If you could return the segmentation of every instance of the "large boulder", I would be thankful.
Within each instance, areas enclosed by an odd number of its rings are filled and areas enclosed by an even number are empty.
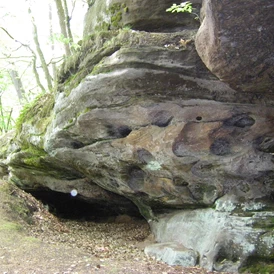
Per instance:
[[[170,32],[181,30],[183,28],[197,28],[199,24],[198,21],[193,20],[194,16],[191,14],[171,14],[166,12],[166,9],[170,7],[174,2],[173,0],[167,0],[163,1],[155,0],[143,0],[141,5],[139,1],[125,0],[113,0],[105,1],[95,0],[85,17],[85,21],[84,36],[85,36],[95,31],[117,29],[125,27],[143,31]],[[193,0],[193,4],[196,8],[200,8],[202,0]]]
[[[233,212],[232,207],[240,204],[225,204],[218,201],[216,203],[216,209],[185,210],[180,212],[176,212],[163,215],[157,223],[153,222],[151,226],[157,241],[163,244],[172,241],[180,245],[185,246],[186,251],[180,256],[182,265],[185,264],[193,263],[195,258],[194,249],[199,255],[199,265],[207,269],[213,269],[219,271],[227,271],[238,274],[239,266],[259,264],[260,259],[266,272],[260,271],[260,267],[251,267],[252,273],[273,273],[273,265],[268,267],[266,262],[271,262],[271,257],[274,251],[273,212],[261,212],[254,204],[242,209],[246,216]],[[159,256],[158,245],[150,246],[148,252]],[[167,249],[162,256],[170,259],[173,254]],[[178,252],[178,247],[173,249]],[[242,270],[249,268],[243,267]]]
[[[274,9],[274,4],[272,0],[245,0],[243,1],[229,0],[220,1],[216,0],[204,0],[201,17],[202,23],[196,37],[196,46],[198,53],[203,61],[212,73],[238,91],[253,92],[257,96],[261,93],[272,93],[274,86],[274,33],[273,17]]]
[[[167,29],[157,26],[157,32],[148,32],[156,20],[147,20],[141,32],[137,29],[115,29],[110,26],[104,31],[99,32],[89,25],[85,31],[89,34],[83,41],[81,50],[65,62],[60,70],[57,95],[47,95],[38,99],[21,120],[8,163],[11,179],[23,188],[31,191],[48,189],[69,194],[74,189],[79,192],[77,198],[118,209],[119,213],[132,212],[135,205],[150,224],[158,242],[168,243],[168,254],[164,255],[159,250],[149,252],[169,262],[178,262],[183,265],[199,264],[209,269],[236,271],[251,262],[254,257],[265,262],[271,261],[272,251],[274,174],[273,169],[274,137],[273,122],[274,118],[273,95],[267,93],[257,97],[252,93],[236,91],[221,81],[206,68],[195,50],[194,43],[197,22],[192,18],[193,24],[178,27],[176,22]],[[99,14],[99,5],[104,13],[106,3],[96,2],[88,12]],[[142,10],[151,8],[151,1],[143,1],[147,5]],[[166,5],[167,1],[156,1],[161,7]],[[136,12],[133,16],[142,18],[143,14]]]

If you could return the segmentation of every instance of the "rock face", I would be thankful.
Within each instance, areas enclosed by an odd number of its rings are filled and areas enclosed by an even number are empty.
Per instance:
[[[173,242],[169,243],[165,243],[159,243],[151,245],[146,247],[145,250],[146,255],[151,256],[153,256],[157,258],[157,260],[161,260],[165,262],[170,265],[181,265],[185,267],[191,267],[196,265],[197,264],[199,255],[198,252],[193,251],[188,249],[181,245],[177,244]]]
[[[194,261],[195,257],[194,249],[199,255],[199,265],[207,269],[213,269],[217,271],[226,271],[238,273],[239,265],[244,265],[250,260],[257,260],[254,258],[266,258],[273,254],[274,248],[274,236],[273,229],[266,230],[269,223],[264,223],[264,220],[273,220],[274,212],[260,212],[258,206],[253,203],[241,207],[242,213],[233,213],[233,208],[240,203],[234,203],[226,197],[226,204],[220,201],[216,201],[215,209],[186,210],[161,216],[159,222],[151,225],[152,229],[157,241],[162,242],[174,241],[188,249],[180,257],[187,256],[181,264]],[[173,254],[166,249],[164,253],[159,253],[165,258],[170,258]],[[258,267],[256,273],[260,273]]]
[[[151,252],[171,263],[171,257],[182,265],[199,264],[209,269],[236,271],[240,268],[261,260],[265,263],[271,260],[274,249],[273,233],[274,183],[273,161],[274,145],[274,119],[273,96],[263,93],[259,97],[250,92],[238,92],[216,78],[203,64],[194,48],[194,39],[198,22],[179,24],[176,18],[175,23],[153,25],[160,15],[158,7],[150,20],[143,21],[142,12],[152,7],[151,1],[143,1],[148,6],[133,7],[131,2],[107,1],[96,1],[91,7],[86,18],[85,38],[80,51],[64,63],[60,73],[58,90],[55,97],[49,95],[39,98],[26,114],[24,121],[19,129],[6,164],[9,166],[10,178],[24,189],[47,189],[67,193],[74,189],[78,190],[78,197],[91,203],[104,204],[117,209],[117,213],[126,213],[134,211],[135,205],[149,222],[158,242],[169,243],[167,250],[174,250],[174,255],[159,253],[159,246]],[[121,16],[117,22],[105,15],[95,20],[108,23],[107,30],[98,32],[89,20],[95,14],[109,14]],[[171,1],[156,1],[164,10],[170,6]],[[118,29],[129,22],[133,29]],[[173,18],[171,13],[163,18]]]
[[[197,21],[193,20],[194,16],[190,14],[175,14],[172,16],[166,12],[166,9],[170,7],[174,2],[173,0],[167,0],[163,1],[155,0],[143,0],[141,6],[139,1],[126,0],[122,1],[117,0],[103,1],[96,0],[87,13],[85,20],[86,22],[84,32],[84,36],[95,31],[110,30],[126,27],[141,31],[160,32],[169,32],[179,30],[179,31],[183,28],[191,28],[200,26]],[[192,2],[194,6],[200,7],[201,3],[201,0],[194,0]]]
[[[264,1],[256,0],[233,1],[229,0],[222,1],[214,0],[203,0],[202,24],[196,38],[196,44],[197,50],[204,63],[218,78],[227,83],[233,88],[239,91],[252,92],[257,94],[273,92],[274,78],[274,33],[273,16],[274,8],[274,4],[272,0],[268,0]]]

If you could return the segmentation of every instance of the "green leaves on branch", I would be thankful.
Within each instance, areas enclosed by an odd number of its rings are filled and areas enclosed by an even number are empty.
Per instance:
[[[69,46],[75,50],[78,50],[82,47],[78,44],[73,42],[71,38],[67,37],[63,37],[65,36],[62,34],[53,34],[52,39],[51,37],[52,41],[56,41],[63,44],[66,44],[71,45]]]
[[[174,12],[181,13],[187,13],[194,14],[196,16],[195,19],[200,21],[200,18],[198,14],[196,13],[195,12],[196,9],[192,7],[192,3],[189,1],[185,1],[187,2],[182,2],[181,4],[177,5],[178,4],[173,4],[170,8],[166,9],[166,12],[176,13]]]
[[[188,1],[186,2],[182,2],[181,4],[177,5],[178,4],[174,4],[169,8],[165,10],[168,12],[173,12],[171,13],[178,12],[176,13],[183,12],[192,13],[193,7],[192,8],[192,3]]]

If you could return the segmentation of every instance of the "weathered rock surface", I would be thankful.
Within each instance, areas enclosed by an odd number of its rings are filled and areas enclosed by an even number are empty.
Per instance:
[[[223,1],[213,0],[203,0],[202,23],[196,38],[196,48],[201,58],[208,68],[220,79],[225,82],[238,91],[252,92],[258,96],[262,93],[272,93],[274,84],[274,27],[273,22],[274,4],[272,0],[261,1],[257,0],[234,1],[228,0]]]
[[[186,248],[182,245],[171,243],[165,242],[167,243],[159,243],[147,246],[145,250],[146,255],[154,257],[158,260],[162,260],[163,261],[170,265],[181,265],[185,267],[187,267],[196,266],[198,261],[199,254],[196,252],[192,250]]]
[[[194,47],[194,41],[196,21],[186,27],[182,24],[179,30],[176,22],[167,26],[157,25],[157,33],[152,27],[156,20],[144,22],[140,19],[148,28],[120,29],[110,19],[108,31],[96,32],[91,25],[86,26],[86,32],[91,34],[83,40],[81,51],[65,62],[60,72],[58,89],[55,100],[51,94],[41,98],[30,108],[10,150],[8,161],[10,179],[25,189],[32,190],[50,189],[54,191],[69,193],[73,189],[77,189],[79,198],[94,203],[108,205],[120,214],[133,212],[136,205],[144,217],[149,221],[158,241],[179,244],[199,255],[198,264],[210,269],[236,271],[256,257],[265,262],[271,261],[273,251],[274,135],[274,118],[273,95],[266,93],[256,97],[253,92],[238,92],[222,82],[207,69],[200,59]],[[102,13],[107,8],[98,0],[90,9],[89,14],[93,14],[102,5]],[[122,17],[119,22],[127,19],[134,8],[128,6],[128,17]],[[167,1],[157,1],[161,7],[171,3]],[[105,1],[110,7],[120,1]],[[149,5],[141,9],[151,9],[151,1],[143,1]],[[133,18],[139,15],[134,12]]]
[[[141,6],[139,1],[125,0],[123,1],[117,0],[102,1],[96,0],[87,13],[85,19],[85,23],[84,36],[96,31],[116,29],[127,27],[137,30],[142,31],[165,32],[171,32],[185,28],[199,27],[199,23],[192,18],[196,17],[191,14],[172,14],[166,13],[166,9],[170,7],[174,2],[173,0],[167,0],[163,1],[155,0],[143,0]],[[196,8],[200,8],[202,0],[191,1]]]
[[[248,258],[265,258],[273,254],[274,246],[273,230],[264,231],[268,225],[263,220],[270,220],[274,217],[274,212],[253,212],[259,210],[254,203],[248,208],[243,208],[243,212],[249,212],[246,216],[233,213],[230,207],[219,209],[217,200],[216,205],[216,210],[212,209],[186,210],[161,216],[160,220],[151,224],[152,230],[158,242],[176,242],[192,250],[198,251],[200,256],[199,261],[200,266],[209,269],[214,269],[218,271],[227,271],[237,273],[240,266],[247,262]],[[153,252],[153,249],[149,251]]]

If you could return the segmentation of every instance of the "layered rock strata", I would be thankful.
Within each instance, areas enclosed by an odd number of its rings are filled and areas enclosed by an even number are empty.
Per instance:
[[[143,1],[148,5],[140,7],[132,1],[96,1],[89,9],[86,19],[85,36],[80,51],[64,63],[59,76],[58,90],[54,99],[51,94],[39,99],[29,111],[17,135],[8,159],[10,178],[24,189],[48,189],[68,193],[73,189],[77,189],[79,198],[95,203],[108,203],[122,213],[137,206],[142,214],[149,222],[158,242],[170,243],[167,249],[185,253],[185,265],[198,264],[208,269],[236,271],[254,262],[253,258],[257,258],[256,264],[270,262],[274,251],[273,230],[273,187],[274,119],[273,96],[268,91],[260,93],[233,89],[213,75],[202,62],[195,49],[194,40],[197,29],[197,21],[190,15],[179,14],[175,19],[164,11],[173,3],[169,1]],[[154,5],[158,7],[149,19],[144,20],[144,11]],[[193,4],[199,9],[201,1]],[[159,247],[155,247],[155,252],[159,255]],[[174,260],[183,265],[184,260]],[[162,254],[160,258],[171,258]],[[95,23],[94,14],[98,15]]]

